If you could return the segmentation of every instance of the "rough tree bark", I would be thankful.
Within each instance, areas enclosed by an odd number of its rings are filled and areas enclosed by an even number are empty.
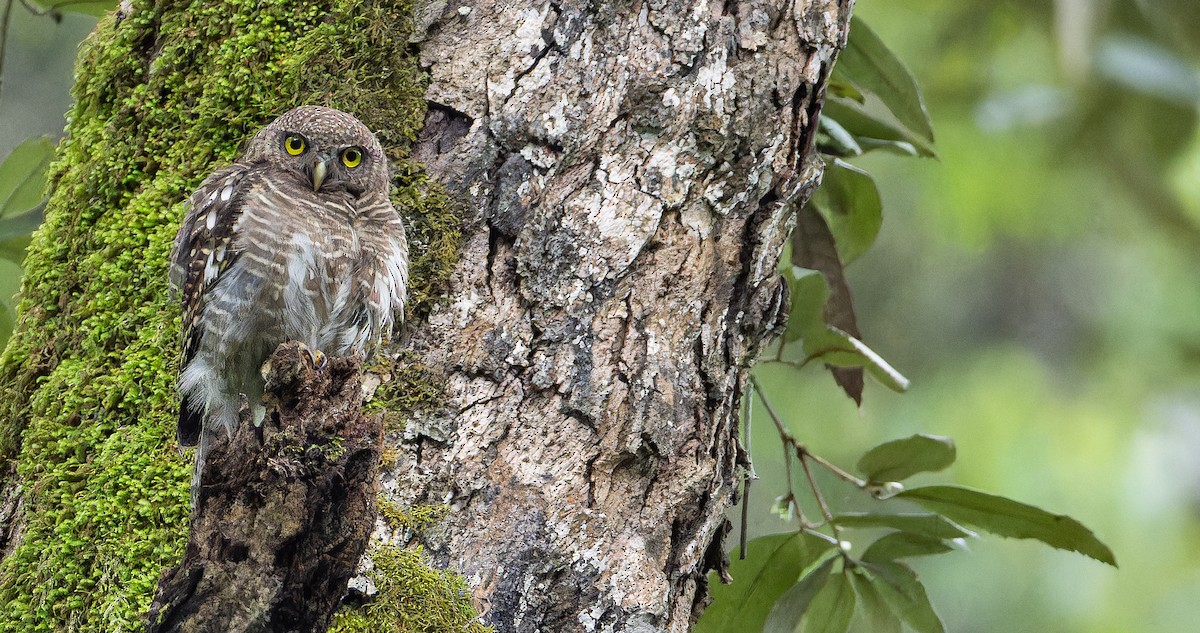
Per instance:
[[[467,204],[472,221],[448,301],[409,337],[423,364],[445,370],[445,409],[410,421],[400,445],[405,456],[385,478],[385,489],[403,503],[449,503],[453,511],[423,541],[432,553],[467,577],[484,617],[501,631],[686,631],[706,601],[706,574],[723,556],[724,512],[734,501],[740,459],[736,413],[749,365],[783,316],[787,294],[775,271],[794,213],[819,179],[820,168],[811,151],[823,91],[835,53],[844,44],[851,2],[655,0],[631,3],[531,2],[499,5],[434,4],[424,19],[420,57],[431,76],[429,113],[415,157]]]
[[[736,415],[749,365],[783,319],[788,296],[775,271],[794,213],[821,177],[812,149],[822,94],[835,56],[845,42],[852,0],[642,0],[624,3],[517,0],[500,4],[418,0],[411,30],[402,4],[374,0],[132,1],[82,48],[73,108],[52,180],[45,221],[30,250],[18,329],[0,361],[0,632],[135,630],[161,571],[179,560],[186,538],[188,459],[173,446],[178,308],[167,299],[166,258],[187,193],[261,124],[302,101],[351,110],[375,130],[400,168],[397,195],[409,209],[413,238],[415,315],[402,340],[412,371],[395,385],[420,391],[421,408],[404,414],[404,429],[386,437],[382,492],[398,508],[449,506],[433,528],[383,535],[406,578],[423,577],[458,614],[436,631],[461,629],[466,621],[455,579],[432,574],[394,545],[422,544],[436,563],[462,573],[484,618],[502,632],[687,631],[706,600],[707,571],[720,567],[726,510],[735,499],[740,454]],[[459,221],[441,203],[442,193],[422,192],[416,158],[457,202],[465,232],[455,258]],[[442,298],[435,291],[450,262],[456,262]],[[348,617],[343,630],[379,630]],[[394,600],[402,611],[437,602]]]

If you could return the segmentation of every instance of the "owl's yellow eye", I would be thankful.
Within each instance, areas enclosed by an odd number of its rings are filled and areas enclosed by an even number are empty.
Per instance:
[[[348,168],[355,168],[361,163],[362,157],[362,153],[360,149],[356,147],[349,147],[342,152],[341,158],[344,165]]]
[[[289,155],[296,156],[304,153],[306,149],[306,141],[302,136],[293,134],[285,138],[284,145],[285,150]]]

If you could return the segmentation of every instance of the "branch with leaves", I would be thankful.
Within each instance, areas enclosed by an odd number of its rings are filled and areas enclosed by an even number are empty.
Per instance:
[[[784,454],[786,492],[776,502],[776,511],[797,526],[794,531],[746,540],[747,508],[753,472],[748,472],[743,496],[741,556],[728,570],[734,582],[712,587],[713,602],[694,629],[698,633],[822,631],[828,633],[845,632],[858,611],[867,630],[879,633],[899,632],[904,625],[920,633],[942,633],[945,629],[915,571],[904,560],[953,552],[982,531],[1005,537],[1037,540],[1056,548],[1074,551],[1115,567],[1114,553],[1079,521],[1007,498],[959,486],[933,485],[905,489],[902,482],[915,474],[945,470],[957,459],[952,439],[922,434],[883,443],[867,451],[856,463],[857,476],[811,451],[791,433],[789,425],[753,376],[750,387],[775,425]],[[823,184],[798,214],[784,272],[793,296],[789,323],[773,357],[765,361],[800,369],[817,360],[827,365],[839,386],[857,403],[861,403],[865,373],[895,391],[906,391],[909,381],[862,341],[843,268],[872,246],[882,223],[882,200],[871,175],[843,160],[875,149],[916,157],[934,157],[932,127],[915,80],[905,66],[860,19],[853,19],[851,37],[834,68],[817,143],[826,163]],[[815,475],[819,468],[859,490],[873,507],[868,512],[852,511],[834,506]],[[746,407],[744,438],[749,438],[750,406]],[[797,470],[802,474],[803,487],[797,487]]]
[[[1080,522],[1021,502],[959,486],[935,485],[905,489],[901,482],[918,473],[942,471],[955,461],[956,451],[952,439],[922,434],[887,442],[868,450],[857,462],[858,477],[809,450],[794,437],[765,392],[752,380],[753,388],[776,427],[785,452],[788,491],[777,502],[780,512],[798,524],[794,532],[757,538],[748,542],[742,557],[729,567],[734,583],[713,588],[714,602],[695,629],[699,633],[758,631],[780,633],[801,630],[847,631],[857,607],[873,632],[899,631],[902,623],[921,633],[940,633],[945,630],[918,576],[904,560],[959,550],[967,539],[978,538],[977,530],[1005,537],[1037,540],[1056,548],[1078,552],[1115,567],[1114,553]],[[818,466],[853,486],[880,505],[868,512],[843,511],[831,505],[813,473]],[[819,518],[810,518],[803,509],[802,496],[795,489],[793,462],[798,462]],[[869,538],[881,529],[887,531],[860,548],[857,533]]]

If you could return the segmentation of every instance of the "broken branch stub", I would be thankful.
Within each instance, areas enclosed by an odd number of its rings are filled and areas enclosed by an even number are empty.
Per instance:
[[[323,369],[314,369],[311,355],[296,342],[282,343],[262,368],[268,385],[268,413],[260,428],[244,420],[232,437],[212,448],[192,518],[189,540],[183,562],[164,573],[148,615],[148,633],[210,631],[325,632],[374,528],[382,415],[363,416],[360,358],[331,358]]]

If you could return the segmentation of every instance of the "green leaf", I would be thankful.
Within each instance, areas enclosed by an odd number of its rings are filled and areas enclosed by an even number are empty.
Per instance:
[[[948,437],[918,434],[907,438],[886,442],[871,449],[861,457],[857,464],[858,471],[864,474],[869,481],[876,482],[901,481],[919,472],[936,472],[944,469],[953,463],[956,457],[956,450],[952,439]]]
[[[22,142],[0,164],[0,218],[8,219],[33,210],[39,206],[44,198],[47,170],[54,151],[53,143],[46,137],[37,137]]]
[[[857,566],[852,572],[846,574],[853,588],[859,599],[858,602],[869,626],[865,629],[871,633],[901,633],[901,622],[897,616],[879,592],[872,584],[869,577]]]
[[[31,235],[24,235],[19,237],[0,241],[0,260],[7,260],[20,267],[23,263],[29,245],[31,241]]]
[[[13,262],[6,259],[0,259],[0,348],[3,348],[12,332],[16,322],[16,303],[15,296],[19,290],[23,271],[18,262]]]
[[[855,137],[863,153],[878,149],[885,152],[901,156],[910,157],[919,157],[923,155],[915,146],[908,142],[900,141],[883,140],[865,137]]]
[[[801,623],[800,630],[806,633],[846,633],[854,614],[856,598],[847,573],[833,574],[829,580],[813,599]]]
[[[838,328],[856,338],[859,334],[850,289],[845,277],[844,268],[834,236],[826,219],[814,204],[806,204],[799,210],[791,239],[791,262],[797,266],[817,270],[823,275],[828,286],[828,294],[822,314],[824,324]],[[861,404],[864,379],[860,362],[848,367],[830,367],[831,372],[837,383],[857,404]],[[811,355],[815,335],[826,334],[822,327],[805,333],[805,350]]]
[[[890,528],[938,539],[948,539],[972,537],[977,535],[939,514],[925,513],[901,513],[897,514],[868,512],[866,513],[846,512],[833,516],[833,523],[839,526],[849,528]]]
[[[804,575],[800,580],[781,595],[770,612],[762,629],[763,633],[793,633],[797,628],[801,619],[808,609],[811,602],[828,580],[835,558],[830,556],[821,564]],[[744,631],[759,630],[754,627],[738,629]]]
[[[909,381],[882,358],[858,339],[832,326],[828,326],[824,332],[813,334],[804,338],[804,350],[810,357],[817,358],[828,364],[840,367],[865,367],[880,383],[897,392],[905,392],[909,386]]]
[[[864,366],[873,377],[883,385],[896,392],[906,392],[910,385],[909,380],[894,368],[884,359],[858,339],[831,327],[835,332],[845,337],[857,353],[861,354],[867,361]]]
[[[824,217],[833,236],[839,257],[844,267],[862,254],[874,243],[882,224],[882,201],[874,180],[868,173],[838,159],[833,159],[826,167],[821,186],[813,193],[812,202]]]
[[[827,94],[830,95],[850,99],[859,103],[865,102],[865,97],[859,89],[849,82],[842,78],[836,71],[831,77],[827,85]]]
[[[26,212],[10,217],[0,218],[0,242],[31,235],[43,221],[42,205],[39,204],[32,212]]]
[[[897,496],[914,502],[926,509],[943,515],[954,521],[1005,537],[1035,539],[1059,549],[1074,551],[1113,566],[1117,566],[1113,552],[1087,528],[1071,517],[1051,513],[1036,507],[1003,497],[956,486],[926,486],[901,492]]]
[[[882,537],[871,544],[862,555],[862,560],[869,562],[883,562],[903,558],[941,554],[954,549],[943,540],[909,532],[892,532]]]
[[[870,144],[869,139],[874,139],[881,142],[905,143],[911,146],[916,154],[927,157],[936,157],[936,153],[929,142],[899,125],[887,120],[886,115],[875,114],[865,106],[849,99],[831,96],[827,98],[822,108],[822,116],[829,116],[837,120],[842,127],[854,135],[859,144],[866,150]]]
[[[802,339],[806,361],[817,359],[833,367],[834,377],[850,397],[860,403],[862,390],[862,372],[842,369],[864,367],[884,385],[896,391],[905,391],[909,385],[908,380],[857,338],[857,325],[849,290],[835,242],[824,215],[807,204],[798,213],[797,225],[790,242],[792,267],[789,272],[792,301],[792,307],[784,339],[786,343]]]
[[[734,580],[728,586],[714,583],[709,587],[714,600],[694,627],[694,633],[736,633],[761,630],[777,599],[794,584],[801,572],[816,561],[822,553],[832,548],[831,544],[822,539],[803,533],[774,534],[747,542],[747,556],[745,560],[734,560],[728,569]]]
[[[864,152],[853,135],[832,118],[822,116],[819,122],[818,148],[823,154],[839,156],[855,156],[860,155]]]
[[[913,571],[901,563],[891,562],[868,563],[863,561],[860,566],[867,574],[872,585],[902,620],[919,633],[944,633],[944,626],[940,618],[933,609],[923,586]]]
[[[824,330],[825,326],[823,314],[824,308],[829,292],[828,283],[819,271],[793,266],[788,271],[792,302],[787,328],[784,337],[785,341],[790,342],[803,338],[807,335]]]
[[[861,89],[876,95],[900,123],[929,143],[933,144],[934,136],[932,126],[916,81],[907,67],[862,20],[856,16],[852,17],[847,46],[839,55],[834,67],[834,73],[840,75]]]

